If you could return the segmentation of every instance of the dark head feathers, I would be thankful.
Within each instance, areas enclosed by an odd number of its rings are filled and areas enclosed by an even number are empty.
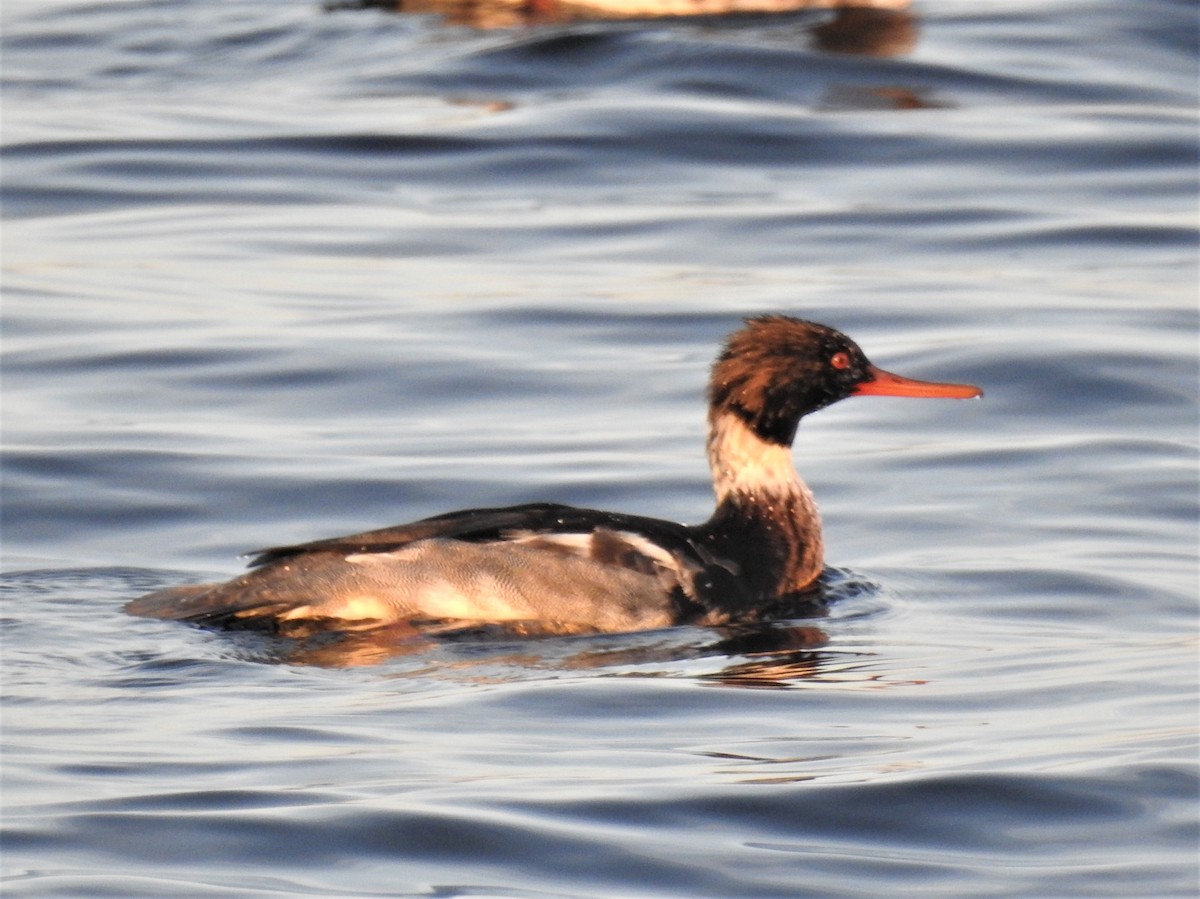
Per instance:
[[[858,384],[869,378],[869,363],[861,350],[848,336],[823,325],[783,315],[765,315],[746,319],[745,327],[730,336],[713,367],[709,390],[710,415],[737,414],[762,440],[786,446],[791,444],[801,417],[851,395]]]

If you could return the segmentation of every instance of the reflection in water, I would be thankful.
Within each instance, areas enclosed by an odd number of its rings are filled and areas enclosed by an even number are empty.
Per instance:
[[[830,91],[822,100],[818,108],[828,111],[857,111],[877,109],[904,110],[949,108],[950,104],[929,98],[926,92],[903,87],[871,87],[859,85],[840,85]]]
[[[911,13],[899,11],[899,3],[896,9],[872,8],[849,8],[839,10],[834,17],[813,27],[811,33],[815,39],[817,49],[829,52],[863,56],[888,57],[910,53],[916,47],[917,29],[915,17]]]
[[[487,29],[589,21],[786,13],[807,10],[834,10],[831,17],[810,29],[818,48],[831,52],[876,56],[892,56],[910,51],[915,43],[916,31],[913,16],[905,11],[912,0],[732,0],[327,0],[326,10],[377,9],[412,14],[436,14],[451,24]]]
[[[485,681],[518,679],[533,672],[598,670],[623,668],[719,657],[740,660],[719,672],[701,675],[706,679],[742,686],[787,686],[789,681],[813,676],[821,669],[822,657],[816,650],[829,642],[825,632],[812,624],[771,623],[710,630],[683,628],[633,635],[605,635],[516,640],[514,629],[488,626],[431,634],[406,627],[387,627],[355,632],[332,632],[301,637],[253,636],[240,645],[242,657],[273,663],[334,668],[361,667],[408,658],[420,667],[408,673]]]
[[[861,654],[827,650],[828,634],[813,622],[826,616],[829,605],[858,597],[879,595],[876,584],[843,570],[827,569],[817,590],[771,609],[768,620],[716,628],[682,627],[639,633],[565,635],[535,623],[425,626],[402,624],[352,631],[314,631],[276,635],[248,634],[239,636],[238,656],[267,663],[340,668],[371,666],[391,661],[401,666],[398,676],[432,676],[474,682],[512,681],[551,671],[591,671],[605,669],[617,676],[662,676],[652,666],[707,659],[717,660],[722,667],[695,675],[704,680],[731,686],[782,688],[819,677],[835,676],[840,680],[861,662]]]

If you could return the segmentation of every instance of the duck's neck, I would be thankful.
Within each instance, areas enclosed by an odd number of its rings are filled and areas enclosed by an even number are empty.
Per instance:
[[[813,495],[794,469],[790,447],[761,439],[736,413],[719,411],[710,416],[708,452],[718,507],[707,526],[714,542],[728,545],[721,547],[747,569],[741,576],[759,584],[762,592],[780,596],[807,588],[823,570],[823,546],[819,513]]]

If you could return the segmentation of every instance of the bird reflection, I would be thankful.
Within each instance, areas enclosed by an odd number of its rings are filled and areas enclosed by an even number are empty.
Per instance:
[[[832,603],[878,592],[876,584],[843,570],[828,569],[816,589],[773,607],[762,621],[713,628],[679,627],[655,631],[618,634],[568,634],[538,622],[476,625],[399,624],[356,631],[294,630],[285,635],[242,634],[236,651],[240,657],[266,663],[337,668],[390,665],[389,677],[430,677],[478,683],[510,682],[557,672],[598,672],[607,676],[648,677],[689,677],[724,686],[782,689],[836,674],[841,680],[861,654],[829,649],[830,636],[819,623]],[[714,661],[718,668],[697,673],[693,662]]]
[[[817,48],[830,52],[874,56],[892,56],[911,51],[916,39],[915,18],[907,10],[912,0],[326,0],[326,11],[377,9],[395,13],[437,15],[448,24],[484,29],[499,29],[578,22],[759,15],[814,11],[828,14],[808,30]]]
[[[810,31],[817,49],[832,53],[876,57],[893,57],[910,53],[916,46],[918,35],[915,15],[901,9],[867,8],[863,7],[840,9],[835,16],[812,27]]]
[[[427,630],[393,626],[351,633],[341,632],[314,633],[306,636],[250,637],[241,647],[240,656],[269,663],[334,668],[373,666],[396,660],[418,663],[405,673],[484,681],[515,680],[536,672],[596,670],[638,675],[618,669],[662,665],[706,658],[725,657],[739,660],[715,673],[699,675],[702,679],[737,686],[788,686],[790,681],[815,675],[821,670],[822,657],[819,648],[828,644],[828,635],[815,625],[784,622],[713,630],[679,628],[653,634],[576,636],[538,640],[530,638],[555,636],[538,627],[487,626],[432,633]],[[633,645],[619,645],[622,637]]]

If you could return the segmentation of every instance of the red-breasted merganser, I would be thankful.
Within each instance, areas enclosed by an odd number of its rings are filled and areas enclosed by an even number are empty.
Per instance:
[[[708,393],[708,452],[717,506],[707,523],[691,526],[652,518],[545,503],[454,512],[395,527],[257,552],[248,572],[226,583],[167,588],[130,602],[125,609],[133,615],[189,621],[204,625],[288,631],[298,627],[359,628],[390,624],[525,624],[555,632],[622,632],[689,623],[711,625],[756,618],[765,609],[811,588],[824,568],[820,518],[812,493],[794,471],[790,449],[801,417],[845,398],[862,395],[969,398],[983,395],[977,386],[916,381],[876,369],[852,340],[831,328],[779,314],[748,319],[744,328],[731,335],[713,367]]]

